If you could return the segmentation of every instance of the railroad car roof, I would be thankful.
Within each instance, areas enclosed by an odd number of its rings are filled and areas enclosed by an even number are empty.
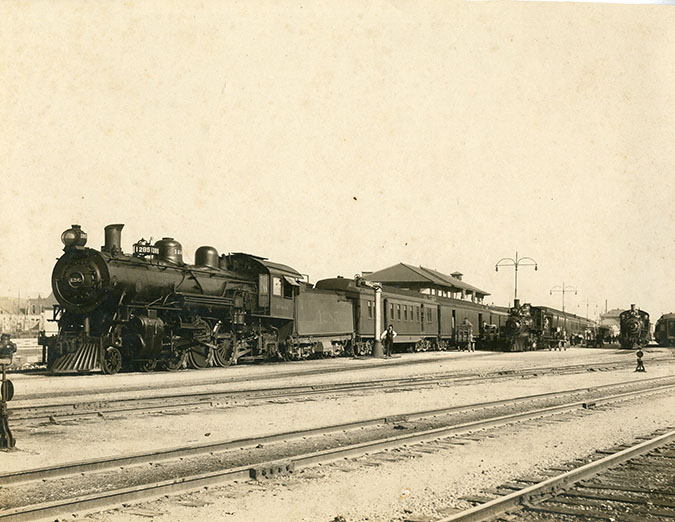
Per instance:
[[[545,306],[541,306],[531,305],[533,309],[534,308],[540,309],[546,312],[559,314],[561,316],[569,318],[577,319],[581,321],[586,322],[589,324],[594,324],[595,322],[589,319],[567,312],[563,312],[554,308],[549,307]]]
[[[289,266],[282,264],[270,261],[266,258],[258,256],[251,254],[240,252],[236,252],[229,255],[236,256],[242,256],[251,258],[263,265],[269,270],[271,269],[276,272],[280,272],[280,273],[294,277],[302,278],[302,274],[301,274],[296,270]]]

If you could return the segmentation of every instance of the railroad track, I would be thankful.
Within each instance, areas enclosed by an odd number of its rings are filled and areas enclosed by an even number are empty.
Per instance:
[[[642,522],[646,520],[675,520],[675,428],[670,426],[631,446],[621,446],[598,453],[600,457],[580,466],[572,464],[539,481],[528,479],[521,480],[523,487],[519,489],[512,483],[501,487],[508,493],[464,511],[441,519],[436,522],[518,521],[576,521],[599,520],[629,522]]]
[[[4,494],[0,522],[49,519],[74,513],[85,513],[177,493],[197,490],[207,486],[234,480],[269,477],[293,472],[299,468],[403,447],[412,448],[424,443],[441,444],[446,440],[477,432],[520,422],[588,411],[589,407],[641,398],[654,393],[673,392],[675,384],[661,384],[648,390],[617,393],[605,388],[605,395],[590,402],[583,400],[542,407],[538,396],[509,401],[472,405],[461,410],[455,408],[410,414],[250,439],[197,445],[156,452],[80,462],[1,475],[0,482]],[[520,411],[508,411],[516,406]]]
[[[308,368],[279,375],[279,377],[308,375],[317,375],[342,371],[362,370],[387,366],[391,366],[393,362],[398,365],[415,365],[448,360],[447,352],[426,352],[430,356],[423,359],[405,359],[398,361],[379,362],[368,356],[360,356],[349,359],[357,363],[362,362],[362,365],[340,368],[328,368],[314,369]],[[270,373],[258,376],[252,376],[251,380],[265,379],[275,375],[273,371],[275,367],[299,364],[303,364],[303,361],[280,361],[264,363],[266,367],[270,368]],[[23,369],[11,368],[8,373],[17,375],[50,376],[54,375],[44,368],[37,368]],[[485,357],[495,357],[505,352],[485,352],[457,354],[453,360],[466,358]],[[190,373],[196,375],[212,371],[220,371],[231,372],[234,368],[245,367],[245,366],[231,366],[226,369],[213,367],[199,370],[185,370]],[[143,372],[130,372],[123,375],[139,374],[144,375],[149,375]],[[164,373],[162,372],[150,372],[151,376]],[[400,353],[395,357],[401,357]],[[91,372],[85,372],[85,376]],[[72,374],[77,377],[77,373]]]
[[[152,396],[128,397],[133,391],[108,391],[92,393],[87,401],[44,403],[48,399],[71,396],[66,392],[57,395],[25,400],[15,399],[10,410],[10,417],[13,422],[65,419],[123,414],[138,414],[151,411],[164,411],[174,409],[192,409],[223,407],[224,403],[235,400],[240,401],[267,400],[296,400],[303,397],[339,393],[344,394],[348,393],[383,390],[389,392],[427,387],[469,384],[515,377],[524,378],[547,374],[564,375],[592,371],[608,371],[624,369],[633,365],[632,361],[624,363],[613,363],[592,366],[577,364],[560,367],[545,367],[495,371],[484,374],[470,373],[444,373],[412,377],[311,385],[236,389],[197,391],[174,390],[164,394],[160,392]],[[110,399],[109,394],[114,394],[115,399]]]

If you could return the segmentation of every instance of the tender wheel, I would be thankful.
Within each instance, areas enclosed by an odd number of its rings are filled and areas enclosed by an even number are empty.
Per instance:
[[[117,348],[111,346],[106,349],[101,366],[103,373],[111,375],[118,373],[122,367],[122,356],[120,352]]]

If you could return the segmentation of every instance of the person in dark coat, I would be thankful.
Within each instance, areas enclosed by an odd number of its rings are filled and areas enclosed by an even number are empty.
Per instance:
[[[385,354],[386,357],[391,357],[392,352],[393,348],[394,340],[397,334],[393,329],[393,325],[390,324],[384,332],[382,333],[381,338],[384,344]]]

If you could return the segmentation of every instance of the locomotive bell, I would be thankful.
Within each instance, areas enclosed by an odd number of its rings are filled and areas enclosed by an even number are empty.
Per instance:
[[[81,229],[80,225],[73,224],[71,228],[67,230],[62,233],[61,238],[62,242],[66,248],[73,247],[85,247],[87,240],[87,234]]]

